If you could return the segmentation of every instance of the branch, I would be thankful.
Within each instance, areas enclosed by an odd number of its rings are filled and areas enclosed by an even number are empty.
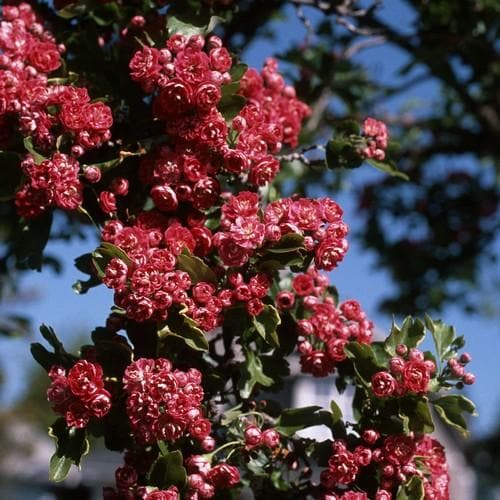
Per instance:
[[[314,27],[309,19],[305,14],[299,2],[293,1],[296,11],[297,16],[304,26],[307,32],[306,45],[309,45],[314,37],[315,33]]]
[[[362,50],[368,48],[386,43],[387,39],[383,36],[377,36],[366,39],[362,40],[352,45],[345,50],[343,56],[345,59],[349,59]]]

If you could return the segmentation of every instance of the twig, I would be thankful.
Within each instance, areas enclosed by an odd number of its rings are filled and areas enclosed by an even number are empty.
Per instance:
[[[367,39],[362,40],[352,45],[345,50],[343,56],[345,59],[349,59],[362,50],[371,47],[379,45],[386,43],[387,39],[383,36],[377,36],[375,37],[371,37]]]
[[[278,156],[277,158],[281,161],[289,161],[289,162],[297,160],[302,161],[306,165],[310,165],[316,162],[316,160],[311,160],[305,156],[306,153],[316,149],[324,151],[324,146],[317,144],[315,144],[304,148],[299,151],[285,155]]]
[[[305,41],[308,46],[312,41],[314,39],[315,33],[314,27],[309,19],[305,14],[299,1],[293,1],[296,11],[297,16],[304,26],[307,32],[306,40]]]

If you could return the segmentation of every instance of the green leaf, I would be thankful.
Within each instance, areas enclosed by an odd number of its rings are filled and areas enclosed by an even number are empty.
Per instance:
[[[200,34],[205,35],[213,31],[218,24],[223,20],[220,17],[211,15],[208,7],[202,6],[197,9],[187,4],[180,3],[171,7],[167,14],[167,28],[169,36],[176,34],[181,34],[187,36],[196,35]]]
[[[177,266],[179,269],[188,273],[194,285],[200,282],[207,282],[215,284],[217,283],[217,277],[211,268],[203,262],[203,260],[196,256],[191,255],[187,249],[184,249],[182,253],[177,258]]]
[[[53,437],[56,441],[56,451],[50,460],[49,473],[49,480],[57,482],[63,481],[67,476],[72,464],[80,467],[81,457],[89,453],[89,443],[87,439],[85,429],[79,429],[67,426],[64,418],[59,418],[49,429],[49,436]]]
[[[20,166],[21,160],[20,156],[16,153],[8,151],[0,151],[0,201],[6,201],[12,199],[20,186],[22,181],[22,172]]]
[[[190,348],[194,350],[203,352],[208,350],[208,342],[203,331],[198,326],[197,322],[185,314],[186,308],[177,312],[172,311],[169,316],[167,322],[158,332],[158,336],[161,341],[168,341],[169,336],[179,339],[183,342]]]
[[[381,171],[390,175],[391,176],[398,177],[406,181],[410,180],[409,179],[408,175],[398,170],[396,166],[391,162],[387,161],[383,162],[372,159],[366,159],[365,161],[370,165]]]
[[[425,493],[422,479],[417,476],[412,476],[407,482],[400,486],[397,493],[396,500],[423,500],[425,496]]]
[[[329,169],[343,168],[352,169],[361,166],[363,160],[357,149],[349,138],[343,136],[339,136],[329,141],[326,146],[326,164]]]
[[[110,2],[99,6],[93,10],[90,14],[90,16],[98,26],[108,26],[115,22],[119,20],[120,16],[120,8],[116,2]]]
[[[307,407],[285,409],[276,421],[275,427],[277,431],[284,435],[289,437],[297,432],[306,428],[321,425],[325,425],[331,428],[335,422],[335,419],[329,411],[323,409],[319,406],[309,406]]]
[[[241,403],[230,409],[225,411],[222,417],[221,421],[221,425],[223,426],[227,426],[233,422],[233,421],[237,420],[242,413],[242,403]]]
[[[332,415],[332,423],[335,424],[342,419],[343,415],[341,410],[337,403],[336,402],[332,400],[330,404],[330,408]]]
[[[295,233],[288,233],[281,238],[276,244],[266,249],[264,254],[257,262],[258,268],[263,272],[272,273],[293,266],[302,266],[307,253],[303,244],[303,236]]]
[[[344,120],[335,125],[335,131],[338,135],[347,136],[353,135],[356,136],[360,136],[361,128],[358,122],[354,120]]]
[[[425,323],[432,335],[438,356],[440,360],[446,360],[452,353],[450,351],[450,347],[456,338],[456,333],[454,327],[447,325],[440,320],[433,321],[428,315],[425,315]]]
[[[463,415],[465,412],[475,417],[476,413],[476,409],[474,403],[463,395],[448,395],[432,401],[435,409],[443,421],[457,430],[464,435],[468,435],[467,423]]]
[[[66,6],[62,9],[57,11],[57,15],[62,18],[67,19],[71,19],[78,16],[82,15],[86,10],[86,3],[82,2],[76,2],[70,4]]]
[[[186,469],[183,466],[183,457],[181,451],[175,449],[175,451],[164,453],[154,462],[148,475],[148,484],[156,486],[160,489],[166,489],[173,485],[181,487],[186,483],[187,475]]]
[[[304,238],[302,235],[295,233],[287,233],[274,245],[266,249],[267,252],[276,254],[280,254],[289,253],[300,249],[304,249]]]
[[[280,315],[274,306],[270,305],[265,305],[263,311],[257,316],[252,317],[253,324],[258,334],[269,344],[275,347],[279,347],[279,341],[277,333],[277,328],[281,321]]]
[[[218,106],[219,110],[225,119],[226,121],[230,121],[237,116],[246,103],[246,99],[242,96],[237,94],[232,94],[223,96]]]
[[[230,71],[231,79],[232,82],[239,82],[244,75],[248,69],[248,65],[243,63],[238,63],[233,65]]]
[[[428,434],[434,432],[435,428],[427,398],[413,397],[408,397],[399,399],[400,409],[400,415],[403,417],[407,417],[408,430],[424,434]]]
[[[47,158],[42,155],[35,150],[31,137],[25,137],[23,141],[24,146],[27,151],[32,155],[36,163],[39,164],[46,160]]]
[[[413,348],[418,346],[422,342],[425,337],[425,327],[421,320],[412,318],[413,317],[407,316],[403,322],[401,328],[398,327],[395,322],[393,322],[390,335],[386,339],[384,344],[387,352],[392,355],[396,355],[396,345],[401,344],[405,345],[409,348]]]
[[[245,349],[245,361],[242,365],[240,377],[238,383],[238,387],[240,395],[243,399],[249,398],[255,386],[260,385],[265,387],[269,387],[273,385],[274,381],[272,378],[264,374],[261,360],[256,355],[253,351]]]
[[[106,172],[118,166],[123,162],[123,157],[118,157],[120,158],[116,158],[106,161],[89,165],[83,165],[84,169],[88,167],[95,167],[99,169],[102,173]]]
[[[118,247],[110,243],[106,242],[102,242],[100,246],[92,253],[92,261],[99,277],[102,278],[105,276],[106,267],[110,261],[114,258],[118,258],[125,262],[125,264],[130,265],[131,261],[127,254],[122,250]]]
[[[356,342],[348,342],[344,348],[347,356],[352,359],[355,370],[358,375],[365,384],[369,383],[373,374],[386,367],[378,363],[378,362],[370,345]]]
[[[89,279],[85,281],[77,280],[72,286],[74,291],[79,294],[83,294],[87,293],[89,289],[101,285],[102,281],[95,275],[95,270],[91,253],[86,253],[76,258],[74,262],[77,269],[83,273],[89,275]]]

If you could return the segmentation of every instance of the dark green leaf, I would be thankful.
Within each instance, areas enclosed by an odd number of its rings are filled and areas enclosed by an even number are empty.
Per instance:
[[[400,399],[400,415],[407,418],[408,430],[423,434],[428,434],[434,432],[434,425],[427,398],[413,397],[408,397]]]
[[[230,121],[237,116],[246,103],[246,99],[242,96],[237,94],[229,94],[231,95],[224,96],[219,103],[218,108],[221,113],[226,121]]]
[[[361,166],[363,159],[350,139],[343,136],[339,136],[329,141],[326,146],[326,164],[329,169],[334,169],[341,168],[352,169]]]
[[[40,331],[44,339],[53,347],[56,354],[66,354],[63,345],[59,340],[56,335],[54,329],[44,324],[40,325]]]
[[[158,331],[158,337],[162,342],[168,341],[169,336],[179,339],[183,342],[190,348],[196,351],[208,351],[208,343],[204,333],[198,326],[196,322],[185,314],[185,310],[181,310],[177,312],[171,312],[167,321],[167,324]]]
[[[258,334],[269,344],[275,347],[279,347],[279,341],[276,329],[281,322],[281,318],[276,308],[271,305],[265,305],[263,311],[257,316],[252,317],[253,324]]]
[[[88,453],[89,449],[89,443],[87,439],[85,429],[68,428],[64,418],[59,418],[49,429],[49,435],[56,440],[56,451],[50,460],[49,477],[51,481],[59,482],[65,479],[69,471],[72,464],[79,467],[82,457]]]
[[[360,126],[358,122],[353,120],[344,120],[339,123],[335,125],[335,131],[338,135],[347,136],[353,135],[360,136],[361,130]]]
[[[52,224],[52,212],[50,211],[34,219],[27,221],[19,228],[19,232],[17,236],[18,243],[16,249],[17,264],[22,268],[26,268],[35,269],[41,272],[43,261],[43,252],[48,241]]]
[[[290,436],[303,429],[314,426],[325,425],[331,428],[335,419],[329,411],[323,409],[319,406],[307,406],[309,407],[285,409],[277,420],[275,426],[277,431],[286,436]]]
[[[108,26],[114,22],[118,21],[120,17],[120,8],[116,2],[109,2],[99,6],[89,14],[94,21],[97,25],[102,26]]]
[[[398,170],[396,166],[391,162],[387,161],[383,162],[372,159],[367,159],[366,162],[370,165],[383,172],[395,177],[398,177],[406,181],[410,180],[409,179],[408,175]]]
[[[245,350],[245,360],[242,366],[240,377],[238,383],[238,387],[240,395],[243,399],[249,398],[255,386],[260,385],[266,387],[273,386],[274,380],[265,374],[264,374],[261,360],[256,355],[252,350]]]
[[[101,278],[105,276],[105,271],[108,264],[113,258],[117,258],[122,260],[125,264],[130,265],[131,261],[127,254],[122,250],[118,247],[110,243],[106,242],[102,242],[100,246],[92,253],[92,261],[94,265],[99,277]]]
[[[13,198],[18,188],[20,187],[22,179],[22,172],[20,167],[21,159],[17,153],[6,151],[0,151],[0,201],[5,201]]]
[[[439,416],[449,425],[456,429],[464,435],[468,435],[467,424],[463,414],[466,413],[472,415],[476,415],[474,403],[463,395],[448,395],[433,401],[432,402]]]
[[[177,258],[178,268],[188,273],[194,285],[200,282],[207,282],[215,284],[217,283],[217,277],[211,268],[203,262],[203,260],[196,256],[191,255],[188,250],[185,249]]]
[[[156,486],[160,489],[166,489],[173,485],[181,487],[185,484],[187,477],[186,469],[183,466],[183,458],[182,453],[178,450],[175,451],[164,453],[156,460],[152,466],[148,476],[148,484]]]
[[[345,351],[348,357],[353,360],[355,371],[362,380],[366,384],[370,381],[373,374],[385,368],[385,367],[377,362],[373,351],[370,345],[356,342],[349,342],[345,347]]]
[[[248,65],[242,63],[238,63],[233,65],[230,71],[231,78],[232,82],[239,82],[248,69]]]
[[[304,238],[302,235],[295,233],[287,233],[274,245],[265,250],[270,253],[280,254],[292,252],[300,249],[304,249]]]
[[[407,482],[400,486],[397,493],[396,500],[423,500],[425,496],[425,493],[422,479],[417,476],[412,476]]]
[[[47,350],[42,344],[38,343],[31,343],[30,347],[30,351],[34,359],[47,371],[49,371],[51,366],[62,363],[61,362],[60,358],[53,353]]]

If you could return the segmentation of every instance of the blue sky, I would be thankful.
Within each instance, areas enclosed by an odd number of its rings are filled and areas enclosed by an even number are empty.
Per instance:
[[[89,333],[94,327],[103,323],[112,303],[112,293],[101,286],[90,291],[87,295],[79,296],[72,291],[71,286],[81,276],[73,266],[73,258],[93,249],[97,243],[90,239],[84,242],[76,241],[69,244],[51,243],[48,250],[60,256],[64,265],[64,272],[57,277],[49,269],[43,273],[29,273],[24,276],[22,285],[25,290],[35,290],[38,299],[12,305],[12,309],[32,315],[35,325],[43,323],[53,326],[64,341],[71,344],[71,340]],[[477,403],[480,416],[472,422],[473,431],[478,435],[486,432],[494,425],[500,400],[500,389],[496,381],[498,366],[497,354],[500,350],[500,324],[497,318],[487,318],[466,314],[457,307],[448,307],[441,316],[445,322],[455,325],[459,334],[466,334],[467,348],[474,358],[469,368],[477,375],[477,383],[468,389],[468,393]],[[374,255],[362,248],[351,238],[351,248],[346,258],[331,275],[331,280],[338,288],[342,299],[354,298],[359,300],[379,330],[387,332],[392,321],[389,316],[378,313],[376,305],[392,286],[386,271],[376,268]],[[1,339],[0,344],[0,364],[6,376],[6,381],[1,388],[0,399],[4,404],[10,404],[21,394],[25,386],[27,372],[33,364],[27,339]],[[291,7],[286,11],[287,20],[279,25],[282,36],[276,42],[260,41],[253,44],[242,57],[246,62],[259,68],[266,57],[300,41],[305,35],[304,28]],[[372,74],[384,80],[392,78],[393,71],[404,59],[405,55],[397,50],[383,46],[367,50],[358,56]],[[351,174],[352,187],[345,190],[337,199],[344,209],[346,220],[354,230],[361,223],[355,209],[353,194],[354,186],[372,173],[366,166]],[[394,25],[405,28],[411,20],[412,13],[398,0],[386,0],[385,14]],[[427,103],[436,95],[437,87],[433,82],[411,88],[408,98]],[[396,113],[403,100],[388,102],[386,110]],[[464,166],[470,166],[470,159],[460,159]],[[445,162],[437,168],[447,168]],[[488,273],[485,269],[485,279]]]

